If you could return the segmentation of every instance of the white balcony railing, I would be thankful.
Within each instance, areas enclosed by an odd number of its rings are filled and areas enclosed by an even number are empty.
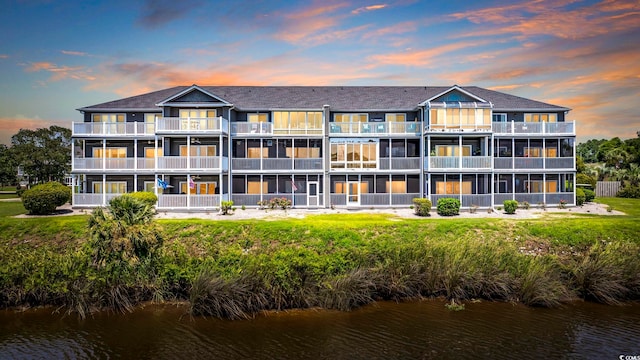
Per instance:
[[[228,170],[228,157],[210,156],[194,156],[190,157],[182,156],[164,156],[158,158],[158,169],[161,170]]]
[[[260,171],[264,170],[273,171],[308,170],[323,170],[323,158],[302,158],[290,159],[286,158],[282,159],[264,158],[236,158],[232,160],[232,168],[234,171],[239,170],[253,170]]]
[[[514,157],[499,157],[493,159],[495,169],[570,169],[574,169],[574,160],[572,157],[548,158],[536,158]]]
[[[74,122],[72,128],[72,136],[120,136],[135,136],[139,137],[144,136],[153,136],[155,133],[155,123],[134,122],[120,123],[94,122]]]
[[[575,122],[557,122],[553,123],[531,122],[515,122],[494,122],[492,125],[492,129],[495,134],[520,135],[527,135],[531,134],[542,135],[575,135]]]
[[[72,206],[85,206],[89,207],[106,206],[112,198],[123,195],[120,193],[79,193],[77,194],[73,194],[72,201]]]
[[[458,125],[436,124],[425,124],[425,132],[437,132],[435,133],[444,132],[491,132],[493,126],[482,124],[470,124]]]
[[[272,123],[258,123],[236,122],[231,122],[231,135],[273,135],[273,128]]]
[[[198,209],[215,208],[220,206],[221,195],[197,195],[175,194],[160,194],[158,197],[157,209]]]
[[[491,156],[465,156],[461,157],[457,156],[430,156],[428,161],[429,169],[491,169]]]
[[[379,169],[384,170],[413,170],[420,169],[420,157],[412,157],[410,158],[379,158]]]
[[[331,135],[360,135],[364,136],[381,135],[403,134],[404,135],[420,135],[420,127],[418,122],[332,122],[329,129]]]
[[[228,120],[222,117],[204,118],[190,118],[168,117],[165,117],[157,119],[157,133],[174,133],[191,134],[214,133],[222,133],[227,134],[229,131],[229,124]]]

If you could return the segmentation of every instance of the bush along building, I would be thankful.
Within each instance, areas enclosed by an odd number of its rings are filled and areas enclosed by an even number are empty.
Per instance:
[[[428,197],[435,207],[439,198],[457,197],[465,208],[502,206],[504,199],[538,205],[575,204],[575,122],[566,119],[569,109],[478,87],[405,87],[367,86],[303,87],[199,86],[176,87],[77,109],[83,114],[83,121],[73,123],[72,170],[74,185],[73,206],[78,207],[104,206],[113,196],[134,191],[151,191],[159,195],[157,209],[176,210],[210,210],[220,207],[221,201],[232,200],[236,206],[254,206],[274,198],[288,198],[296,208],[341,207],[361,208],[410,206],[413,198]]]

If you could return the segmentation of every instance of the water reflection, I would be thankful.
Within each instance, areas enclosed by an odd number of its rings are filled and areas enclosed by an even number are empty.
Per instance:
[[[151,306],[127,315],[102,313],[86,320],[50,314],[50,310],[31,311],[24,313],[0,312],[0,358],[147,358],[296,359],[374,359],[483,358],[503,359],[580,358],[617,359],[620,354],[640,355],[640,306],[614,307],[580,302],[561,309],[539,309],[510,304],[485,302],[466,304],[466,311],[449,312],[441,301],[425,301],[414,303],[380,303],[348,313],[310,310],[274,313],[246,321],[229,321],[190,317],[184,314],[185,308]]]

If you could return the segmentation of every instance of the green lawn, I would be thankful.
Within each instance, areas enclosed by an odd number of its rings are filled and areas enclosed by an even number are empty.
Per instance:
[[[89,242],[88,215],[18,218],[12,216],[25,213],[21,203],[0,201],[0,300],[16,296],[13,305],[20,306],[37,297],[45,304],[55,298],[72,308],[79,304],[75,299],[86,299],[86,304],[101,304],[105,297],[126,293],[135,294],[133,302],[154,300],[155,291],[167,299],[189,300],[198,295],[206,303],[220,298],[209,294],[237,289],[239,294],[255,294],[254,286],[272,301],[263,309],[280,309],[311,306],[348,309],[351,305],[335,305],[344,293],[372,300],[378,298],[397,300],[422,294],[465,300],[476,298],[518,301],[532,305],[554,306],[570,297],[609,303],[640,299],[640,199],[599,199],[627,216],[564,216],[553,214],[534,219],[494,218],[399,218],[389,214],[326,214],[274,221],[177,219],[158,220],[163,244],[161,255],[152,262],[115,262],[99,271],[90,265],[96,249]],[[253,300],[237,297],[237,306],[244,306]],[[122,288],[101,287],[113,282]],[[93,236],[107,236],[109,231]]]
[[[0,193],[0,199],[14,199],[18,198],[17,194],[14,193],[10,194],[4,193]]]

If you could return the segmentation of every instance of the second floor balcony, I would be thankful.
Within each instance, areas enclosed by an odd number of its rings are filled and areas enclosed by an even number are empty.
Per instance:
[[[229,167],[229,162],[227,157],[221,156],[164,156],[158,158],[157,170],[176,171],[227,171]]]
[[[265,171],[291,171],[295,170],[306,171],[318,171],[323,170],[323,158],[234,158],[232,161],[232,167],[233,171],[256,171],[260,172]]]
[[[430,156],[425,159],[425,170],[491,170],[491,156]]]
[[[370,136],[411,135],[420,135],[420,127],[418,122],[332,122],[330,124],[329,131],[330,135],[338,136]]]
[[[575,166],[573,157],[497,157],[493,159],[494,163],[494,169],[521,169],[525,170],[532,169],[573,170]]]

